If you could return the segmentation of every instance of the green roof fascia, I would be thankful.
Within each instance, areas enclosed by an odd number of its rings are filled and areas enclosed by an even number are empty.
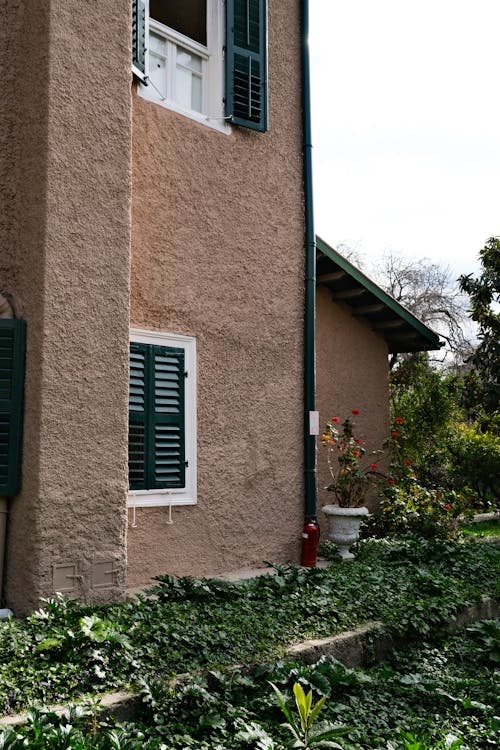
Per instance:
[[[420,334],[428,340],[432,349],[438,349],[444,346],[444,342],[440,341],[439,335],[430,329],[409,311],[399,303],[390,295],[384,291],[371,280],[362,272],[327,244],[320,237],[316,235],[316,246],[323,254],[334,262],[346,273],[389,308],[392,312],[403,319],[410,325]]]

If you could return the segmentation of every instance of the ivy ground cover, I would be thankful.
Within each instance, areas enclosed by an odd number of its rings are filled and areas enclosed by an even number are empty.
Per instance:
[[[370,540],[360,544],[357,560],[349,565],[336,564],[325,570],[279,566],[276,574],[237,584],[214,580],[164,578],[153,588],[154,597],[105,608],[82,608],[72,601],[56,598],[25,620],[0,622],[0,713],[17,712],[34,703],[58,703],[83,695],[110,690],[196,670],[217,669],[234,663],[249,664],[281,657],[288,645],[308,637],[326,637],[371,620],[381,620],[389,632],[421,639],[430,636],[436,628],[450,620],[457,609],[485,594],[499,596],[498,568],[500,545],[498,540],[456,542],[413,540],[399,541]]]
[[[61,718],[47,711],[32,712],[27,725],[19,729],[0,731],[0,747],[15,750],[22,748],[54,750],[186,750],[283,750],[287,747],[339,747],[345,750],[367,750],[372,747],[390,750],[484,750],[497,747],[500,728],[499,704],[500,622],[484,621],[442,643],[425,642],[407,651],[393,654],[387,662],[365,670],[350,670],[333,660],[324,658],[311,666],[276,662],[244,671],[208,671],[204,675],[179,680],[173,688],[160,678],[142,684],[143,703],[133,723],[120,724],[102,718],[91,705],[71,709]],[[292,744],[271,682],[277,687],[290,715],[296,713],[292,697],[293,686],[312,692],[314,701],[325,702],[315,722],[319,733],[334,731],[336,744]]]

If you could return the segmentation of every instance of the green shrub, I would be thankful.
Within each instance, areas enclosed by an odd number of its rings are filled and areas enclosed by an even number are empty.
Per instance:
[[[462,493],[450,490],[426,488],[421,485],[413,477],[398,484],[389,485],[385,490],[379,508],[370,516],[363,529],[363,536],[388,537],[405,535],[409,534],[427,539],[451,539],[456,537],[459,529],[459,518],[470,514],[471,510],[467,505],[468,497]]]
[[[441,484],[443,475],[448,476],[450,465],[449,438],[450,426],[460,419],[462,414],[458,399],[458,392],[455,378],[432,369],[429,364],[427,355],[418,355],[402,363],[392,375],[391,398],[393,414],[404,420],[404,444],[405,458],[411,461],[420,480],[425,476],[425,484]]]
[[[500,497],[500,436],[490,432],[481,432],[473,425],[466,425],[462,424],[455,428],[451,437],[450,448],[453,455],[455,472],[460,477],[462,485],[470,487],[481,501],[482,505],[490,503],[497,505]]]

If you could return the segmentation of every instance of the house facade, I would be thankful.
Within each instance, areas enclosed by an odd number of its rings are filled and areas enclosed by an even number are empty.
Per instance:
[[[88,601],[111,602],[124,598],[126,590],[147,585],[154,574],[215,575],[262,564],[262,560],[299,561],[306,487],[315,487],[314,442],[303,407],[311,408],[311,386],[304,397],[304,381],[314,382],[314,349],[306,339],[314,323],[314,262],[306,272],[305,256],[311,245],[310,198],[305,175],[309,145],[302,98],[307,83],[305,0],[119,0],[109,3],[43,0],[3,3],[0,51],[4,71],[0,137],[0,318],[0,401],[0,558],[3,562],[2,603],[23,615],[56,591]],[[372,418],[381,433],[387,422],[387,342],[365,322],[358,323],[371,348],[350,346],[348,310],[341,302],[336,319],[328,292],[319,288],[318,378],[324,403],[339,398],[351,409],[352,395],[330,390],[330,372],[337,383],[355,368],[356,351],[363,354],[363,373],[370,373],[370,357],[377,359],[377,409]]]
[[[273,559],[297,559],[303,510],[302,409],[303,372],[304,218],[302,178],[301,59],[300,3],[296,0],[207,0],[181,3],[121,0],[110,4],[24,0],[3,8],[1,55],[6,69],[0,162],[2,205],[0,244],[1,285],[15,318],[26,321],[23,440],[20,491],[7,499],[3,602],[21,614],[39,605],[39,598],[60,591],[90,602],[122,599],[126,588],[146,584],[155,573],[212,574]]]

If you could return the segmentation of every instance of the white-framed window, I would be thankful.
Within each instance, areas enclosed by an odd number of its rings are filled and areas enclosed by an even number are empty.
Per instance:
[[[138,89],[141,96],[224,132],[231,132],[224,113],[224,65],[223,52],[225,41],[224,0],[184,0],[180,3],[169,0],[146,0],[145,72],[147,85],[141,84]]]
[[[231,132],[228,123],[266,133],[268,126],[267,39],[267,0],[132,0],[132,72],[141,83],[138,90],[141,95],[226,133]]]
[[[129,442],[129,507],[137,507],[197,504],[196,430],[196,339],[192,337],[156,331],[132,328],[130,334]]]

